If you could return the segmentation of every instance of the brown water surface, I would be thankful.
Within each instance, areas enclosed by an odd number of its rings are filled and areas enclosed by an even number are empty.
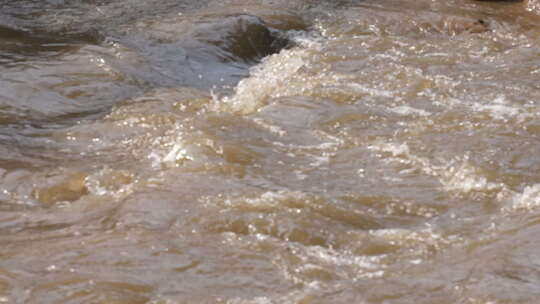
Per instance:
[[[532,2],[360,0],[231,0],[223,1],[153,0],[83,1],[51,0],[5,0],[0,5],[0,303],[151,303],[327,303],[504,304],[540,303],[540,191],[540,17],[531,11]]]

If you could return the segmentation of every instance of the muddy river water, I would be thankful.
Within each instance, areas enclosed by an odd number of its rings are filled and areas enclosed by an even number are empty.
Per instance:
[[[400,0],[0,0],[0,303],[70,303],[127,304],[225,303],[494,304],[540,303],[540,13],[536,1]]]

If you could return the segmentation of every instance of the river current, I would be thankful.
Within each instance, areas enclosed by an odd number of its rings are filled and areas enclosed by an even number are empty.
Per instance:
[[[134,304],[219,303],[242,304],[292,303],[425,304],[503,304],[540,303],[540,150],[540,13],[540,5],[536,1],[398,0],[0,0],[0,303],[65,303]]]

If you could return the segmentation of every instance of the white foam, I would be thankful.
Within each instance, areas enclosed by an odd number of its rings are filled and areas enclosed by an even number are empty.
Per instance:
[[[272,142],[272,144],[276,146],[281,147],[300,150],[306,151],[313,150],[322,151],[327,150],[331,150],[337,148],[341,143],[342,145],[342,140],[338,139],[337,138],[336,142],[324,142],[319,144],[311,145],[303,145],[289,144],[285,144],[281,142]]]
[[[540,184],[536,184],[534,185],[528,186],[524,188],[523,192],[519,193],[514,192],[511,198],[511,204],[510,209],[516,210],[525,209],[529,209],[527,210],[534,209],[540,207]],[[508,210],[508,208],[505,209]]]
[[[289,85],[289,80],[306,64],[303,58],[306,54],[306,51],[299,49],[284,50],[277,54],[265,58],[262,63],[251,69],[249,77],[244,79],[239,82],[232,96],[218,97],[214,97],[213,103],[215,110],[228,111],[241,114],[248,114],[255,111],[264,105],[269,97],[279,97],[281,91]]]
[[[394,157],[399,156],[410,156],[410,151],[409,146],[405,143],[400,144],[400,145],[393,143],[386,143],[378,142],[368,146],[368,149],[373,151],[390,152]]]
[[[179,143],[175,143],[172,148],[162,160],[163,163],[175,163],[179,160],[187,158],[187,151]]]
[[[172,146],[162,149],[153,149],[147,157],[152,161],[152,167],[159,168],[163,166],[170,167],[176,167],[182,162],[188,160],[193,160],[193,157],[191,157],[181,141],[177,139],[176,142],[172,142]],[[153,144],[157,144],[156,142]]]
[[[467,107],[473,111],[473,113],[485,113],[495,120],[500,120],[504,121],[510,119],[515,119],[519,122],[522,122],[528,119],[537,117],[539,114],[533,110],[532,112],[526,105],[514,104],[508,100],[506,96],[502,95],[498,95],[494,100],[488,103],[483,103],[475,101],[466,100],[462,100],[454,98],[448,98],[446,101],[449,105]],[[442,104],[438,102],[435,104]]]
[[[420,255],[426,252],[428,247],[431,248],[441,249],[456,243],[462,243],[463,239],[455,235],[445,236],[435,232],[430,228],[428,228],[421,230],[396,229],[383,229],[370,231],[370,234],[375,237],[382,239],[391,244],[404,248],[408,248],[409,253],[415,256]],[[412,264],[421,263],[417,257],[410,261]]]
[[[315,49],[319,50],[322,48],[323,42],[326,39],[321,36],[315,31],[305,32],[307,31],[289,31],[287,34],[288,38],[294,42],[298,45],[304,48]]]
[[[472,106],[473,110],[483,112],[487,112],[493,119],[502,120],[513,117],[517,117],[522,114],[522,109],[510,104],[507,99],[503,95],[499,95],[494,99],[492,103],[487,104],[483,104],[475,103]],[[523,113],[526,117],[526,113]]]
[[[378,278],[384,275],[385,264],[382,262],[385,257],[384,255],[374,256],[357,256],[337,251],[333,249],[316,246],[306,248],[305,254],[309,257],[314,258],[324,263],[332,265],[337,267],[344,266],[348,268],[353,267],[357,269],[357,273],[354,279],[363,278]]]
[[[112,169],[108,167],[105,167],[100,170],[86,177],[85,181],[85,185],[90,193],[95,195],[102,196],[106,195],[121,199],[133,193],[138,181],[133,173],[128,171]]]
[[[417,109],[409,106],[400,106],[389,109],[393,112],[403,116],[417,115],[420,116],[429,116],[432,114],[429,112],[421,109]]]
[[[312,92],[318,87],[330,85],[339,85],[343,82],[340,76],[327,70],[328,65],[323,63],[324,61],[317,59],[317,55],[321,54],[323,39],[315,34],[309,34],[291,31],[288,36],[298,45],[291,49],[286,49],[264,58],[261,63],[250,69],[250,76],[240,81],[231,96],[220,97],[214,96],[211,109],[218,111],[224,111],[242,114],[251,114],[267,104],[269,99],[290,96],[304,95],[308,92]]]
[[[281,137],[287,135],[287,131],[282,128],[279,126],[271,124],[265,121],[264,119],[260,118],[253,118],[252,121],[261,127],[271,132],[272,133]]]
[[[486,192],[501,191],[507,188],[506,184],[492,182],[488,180],[488,178],[483,175],[478,168],[472,165],[466,160],[457,160],[451,162],[446,166],[436,167],[434,171],[438,172],[439,180],[447,191],[455,191],[463,193],[478,192]]]
[[[409,146],[405,143],[400,144],[390,143],[375,143],[367,147],[373,151],[391,153],[392,156],[387,161],[397,161],[401,164],[407,165],[419,169],[426,174],[437,178],[445,190],[450,191],[455,191],[463,193],[468,193],[473,191],[484,192],[499,191],[506,190],[507,186],[502,183],[497,183],[491,182],[482,174],[481,170],[470,164],[467,156],[451,160],[441,165],[433,165],[428,158],[418,156],[411,153]],[[407,172],[411,170],[400,171]]]
[[[394,92],[387,90],[380,89],[366,86],[358,83],[350,83],[346,85],[351,89],[361,93],[367,94],[374,97],[383,97],[390,98],[395,97],[395,96]]]
[[[330,161],[330,155],[326,154],[321,155],[323,156],[314,157],[314,161],[309,164],[310,166],[315,167],[320,167],[324,165],[328,165]]]
[[[311,199],[310,196],[302,192],[281,190],[282,191],[268,191],[255,198],[249,198],[243,197],[235,198],[231,198],[224,200],[224,204],[230,207],[237,207],[242,206],[242,208],[250,207],[257,209],[276,209],[282,207],[286,207],[285,201],[286,202],[290,201],[295,202],[307,202]]]

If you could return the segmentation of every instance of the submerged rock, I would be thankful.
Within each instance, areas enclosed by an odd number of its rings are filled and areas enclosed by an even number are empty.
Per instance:
[[[245,15],[239,16],[231,17],[211,25],[212,30],[206,29],[202,32],[195,35],[198,40],[218,46],[230,54],[230,56],[237,60],[241,60],[247,62],[258,62],[261,58],[277,52],[291,43],[282,35],[278,31],[270,29],[263,20],[255,16]]]
[[[122,44],[130,46],[147,61],[149,68],[145,70],[141,68],[137,69],[137,76],[143,78],[146,82],[169,86],[187,86],[199,88],[210,88],[214,86],[234,85],[242,78],[247,76],[249,68],[260,61],[264,57],[277,52],[291,44],[284,31],[272,28],[260,18],[253,15],[238,14],[225,16],[204,15],[192,17],[176,16],[171,16],[157,20],[153,19],[142,20],[136,23],[134,28],[128,28],[124,37],[118,39]]]
[[[217,18],[213,16],[201,16],[195,20],[187,20],[181,16],[174,16],[169,18],[157,20],[145,20],[135,24],[139,32],[129,38],[140,40],[141,37],[151,43],[152,47],[165,47],[174,43],[180,48],[185,49],[192,59],[201,53],[206,53],[223,61],[242,61],[250,63],[257,61],[266,56],[277,52],[290,44],[283,31],[271,28],[267,23],[257,16],[241,14]],[[143,41],[137,41],[140,45]]]
[[[78,200],[79,198],[88,193],[88,190],[85,183],[85,180],[87,176],[85,173],[77,172],[67,177],[63,180],[51,186],[37,189],[33,192],[33,196],[42,204],[48,206],[58,202],[69,201],[69,202]]]

